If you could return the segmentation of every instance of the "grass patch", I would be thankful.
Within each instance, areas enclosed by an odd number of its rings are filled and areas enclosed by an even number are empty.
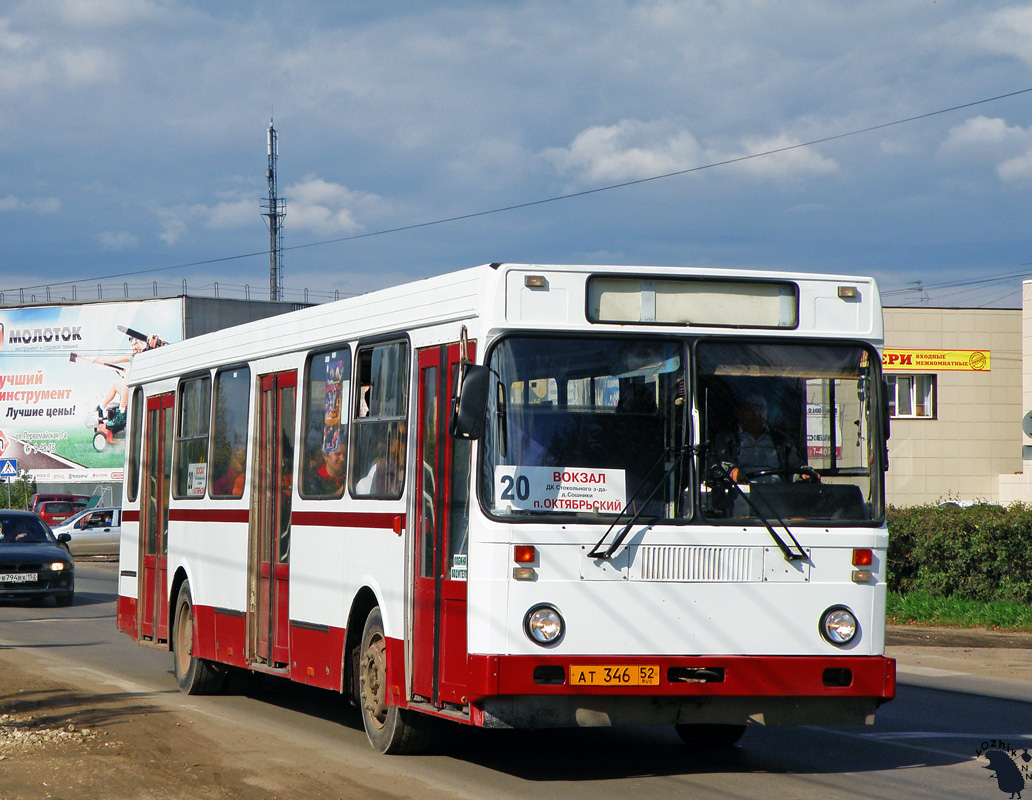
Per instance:
[[[888,624],[912,624],[932,626],[965,628],[976,627],[1008,631],[1032,631],[1032,606],[1001,600],[986,601],[965,599],[953,597],[938,597],[922,592],[912,592],[902,596],[890,591],[887,600],[886,616]]]

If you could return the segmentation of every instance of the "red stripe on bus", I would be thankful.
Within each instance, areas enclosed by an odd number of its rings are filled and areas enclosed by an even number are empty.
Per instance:
[[[295,511],[290,518],[295,525],[356,528],[394,529],[396,520],[404,516],[396,513],[364,512]],[[176,521],[205,522],[230,522],[247,523],[249,519],[249,509],[188,508],[178,507],[169,510],[169,519]],[[127,522],[140,522],[140,514],[138,510],[126,509],[123,513],[123,520]]]
[[[169,509],[169,519],[176,521],[205,522],[228,522],[247,523],[249,519],[249,509],[187,508],[180,508]]]
[[[352,528],[372,528],[393,530],[395,522],[401,515],[394,513],[385,513],[301,511],[294,511],[291,518],[293,524],[305,526],[318,526]]]

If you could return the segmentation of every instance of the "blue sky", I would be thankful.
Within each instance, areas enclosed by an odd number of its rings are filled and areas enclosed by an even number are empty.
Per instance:
[[[891,304],[1018,305],[1021,276],[1032,277],[1032,92],[806,147],[793,146],[1032,88],[1032,4],[938,0],[651,2],[507,2],[188,2],[184,0],[30,0],[0,3],[0,223],[4,247],[0,292],[53,299],[87,297],[160,285],[235,294],[268,297],[268,236],[258,203],[266,194],[266,129],[272,116],[280,135],[279,188],[286,200],[284,282],[288,299],[324,292],[353,293],[490,261],[718,266],[874,274]],[[687,174],[500,213],[379,235],[384,231],[577,193],[686,169]],[[703,169],[709,165],[774,150],[783,152]]]

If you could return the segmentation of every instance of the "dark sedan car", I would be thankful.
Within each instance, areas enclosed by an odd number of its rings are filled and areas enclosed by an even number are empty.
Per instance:
[[[33,512],[5,509],[0,511],[0,597],[43,599],[53,596],[58,606],[70,606],[74,598],[74,561],[62,544],[71,538],[66,534],[56,538],[47,525]]]

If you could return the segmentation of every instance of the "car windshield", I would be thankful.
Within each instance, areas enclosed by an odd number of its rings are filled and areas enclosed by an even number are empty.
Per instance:
[[[678,457],[683,439],[684,401],[684,344],[671,340],[596,338],[509,337],[498,344],[490,355],[489,366],[499,377],[505,397],[492,396],[488,428],[481,446],[480,494],[486,508],[497,517],[556,515],[583,520],[610,520],[630,503],[636,512],[645,503],[644,512],[652,519],[678,517],[682,482]]]
[[[26,515],[17,516],[0,514],[0,545],[51,543],[55,541],[48,527],[38,518]]]

